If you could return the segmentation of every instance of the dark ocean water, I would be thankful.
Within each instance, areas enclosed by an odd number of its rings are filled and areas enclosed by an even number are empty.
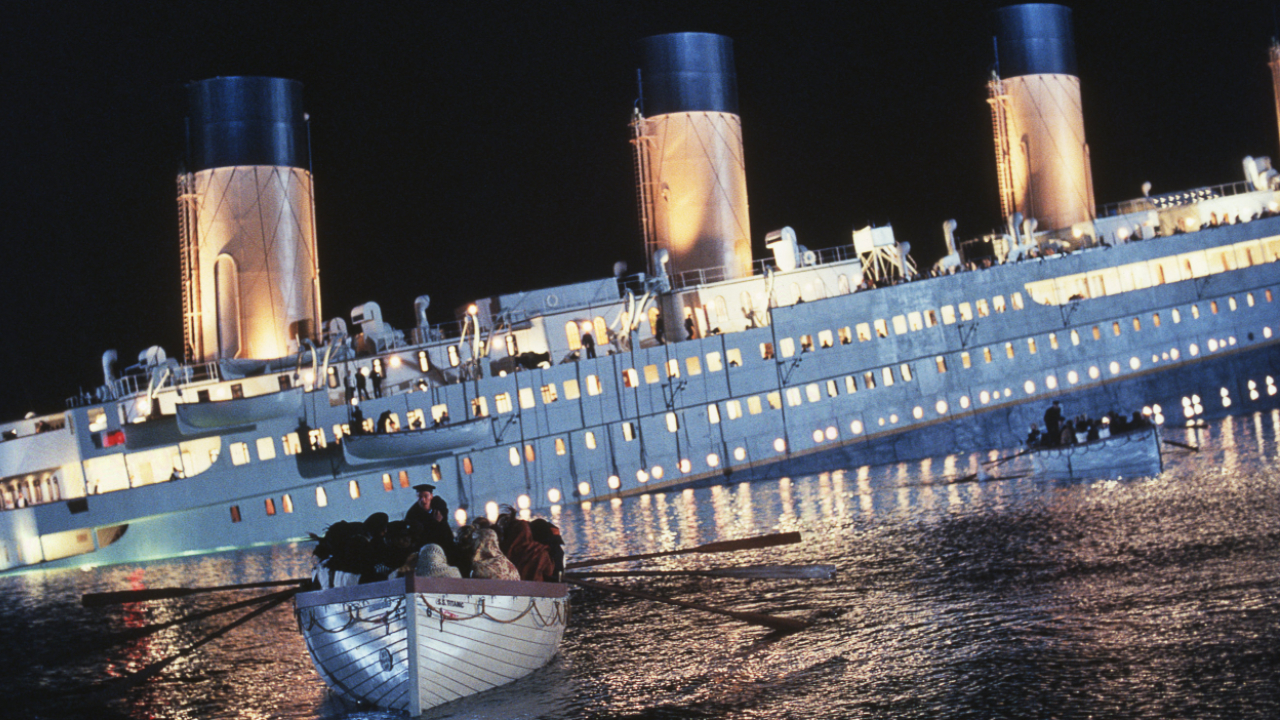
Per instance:
[[[813,620],[808,631],[785,635],[725,618],[596,592],[576,593],[573,619],[558,658],[520,683],[429,713],[428,718],[1279,718],[1280,700],[1280,411],[1216,421],[1203,431],[1166,430],[1166,438],[1203,447],[1195,454],[1170,446],[1162,476],[1104,481],[1047,481],[1018,476],[1029,469],[1015,461],[998,467],[1004,479],[955,482],[989,456],[949,456],[913,463],[689,490],[561,509],[555,516],[575,557],[644,552],[780,531],[801,530],[803,544],[733,555],[687,556],[648,563],[652,569],[791,562],[836,564],[840,575],[833,581],[670,579],[627,581],[648,591],[735,609]],[[120,633],[249,597],[223,594],[91,610],[78,604],[84,592],[147,587],[216,585],[305,575],[309,548],[284,546],[133,566],[0,577],[0,667],[6,718],[382,718],[396,715],[348,710],[332,701],[311,666],[287,602],[130,688],[125,676],[182,650],[246,611],[232,613],[129,640]]]

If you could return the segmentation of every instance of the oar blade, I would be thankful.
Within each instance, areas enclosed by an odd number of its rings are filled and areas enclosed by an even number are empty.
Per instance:
[[[567,570],[678,555],[698,553],[717,553],[766,548],[801,542],[801,533],[793,531],[733,540],[713,542],[691,548],[587,560],[573,562],[566,565]]]

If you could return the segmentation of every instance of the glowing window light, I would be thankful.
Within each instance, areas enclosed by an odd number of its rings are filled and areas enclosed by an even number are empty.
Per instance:
[[[514,446],[509,449],[509,461],[512,467],[519,466],[520,462],[520,455],[518,451]]]
[[[1045,379],[1045,385],[1049,390],[1053,390],[1057,388],[1058,384],[1055,375],[1048,375]]]
[[[734,451],[734,458],[738,461],[743,461],[746,457],[746,453],[744,447],[737,447]]]
[[[979,401],[983,404],[987,404],[990,400],[990,394],[987,390],[982,390],[979,395]]]
[[[859,420],[855,420],[851,422],[851,432],[855,435],[861,434],[864,428],[863,423]]]
[[[1191,343],[1189,347],[1189,352],[1192,357],[1196,357],[1199,353],[1199,349],[1197,343]]]
[[[1207,345],[1209,352],[1214,352],[1218,349],[1219,345],[1217,339],[1208,339]]]
[[[517,507],[522,510],[526,510],[530,508],[531,504],[531,500],[528,494],[520,494],[517,499]]]
[[[583,481],[578,484],[577,489],[579,495],[585,497],[590,496],[591,492],[591,484],[585,481]]]
[[[812,437],[815,444],[823,442],[824,436],[823,431],[820,429],[816,429],[813,433]]]
[[[1136,356],[1130,358],[1129,365],[1132,370],[1138,370],[1141,365],[1140,361]]]
[[[663,477],[665,472],[662,466],[655,466],[651,468],[651,474],[653,479],[659,480]]]
[[[706,460],[708,467],[714,468],[718,466],[720,461],[718,455],[713,453],[707,455]]]
[[[968,409],[970,405],[970,399],[967,395],[963,395],[960,399],[960,405],[962,409]]]
[[[688,474],[691,470],[691,461],[686,458],[685,459],[681,459],[678,466],[681,473]]]
[[[458,508],[455,512],[455,522],[460,526],[467,524],[468,516],[467,510],[464,508]]]
[[[485,504],[485,513],[490,522],[496,522],[499,516],[499,506],[497,502],[490,500]]]
[[[1180,351],[1176,348],[1172,348],[1169,353],[1169,356],[1171,360],[1177,361],[1180,356]]]
[[[328,503],[327,498],[327,494],[324,488],[318,486],[315,493],[316,503],[317,507],[326,507]]]
[[[838,436],[838,429],[834,426],[830,426],[825,430],[826,440],[835,440]]]
[[[612,475],[607,478],[607,484],[609,488],[615,490],[620,487],[620,477],[616,475]],[[637,476],[639,479],[639,472]]]
[[[899,420],[899,416],[895,413],[890,415],[889,422],[892,424],[896,424]]]
[[[923,418],[924,412],[922,406],[914,406],[912,413],[914,418],[918,420]]]
[[[560,502],[562,496],[560,490],[557,488],[552,488],[547,491],[548,502],[555,504]]]
[[[1092,379],[1098,379],[1100,376],[1100,369],[1096,366],[1091,366],[1089,370],[1089,377]]]
[[[1118,362],[1112,361],[1109,365],[1109,370],[1113,375],[1120,373],[1120,366]]]
[[[1025,393],[1029,395],[1034,394],[1035,390],[1035,384],[1032,380],[1027,380],[1024,384],[1023,388]]]
[[[938,415],[943,415],[947,412],[948,408],[948,403],[944,400],[940,400],[935,404],[935,409]]]
[[[782,438],[776,438],[773,444],[774,450],[780,453],[786,451],[786,441]]]
[[[349,483],[349,494],[352,499],[359,499],[360,495],[360,489],[357,481],[352,479]]]
[[[636,477],[638,482],[643,483],[647,482],[650,476],[646,470],[641,469],[636,472]]]

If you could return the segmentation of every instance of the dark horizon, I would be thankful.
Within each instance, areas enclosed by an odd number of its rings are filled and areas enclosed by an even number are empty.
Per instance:
[[[296,3],[57,5],[20,1],[0,5],[0,65],[7,110],[3,116],[6,269],[1,293],[13,322],[0,359],[3,418],[58,411],[67,397],[100,385],[102,351],[118,349],[122,368],[153,344],[180,358],[182,333],[175,178],[183,157],[185,83],[222,75],[265,75],[300,80],[310,118],[324,318],[349,317],[350,308],[373,299],[397,328],[411,326],[413,298],[432,295],[431,322],[451,321],[454,308],[477,298],[608,276],[616,260],[643,269],[627,125],[636,96],[637,41],[652,34],[681,31],[716,32],[734,39],[755,255],[762,258],[764,234],[788,224],[811,250],[849,243],[854,227],[891,224],[923,268],[943,253],[942,222],[955,217],[961,240],[985,234],[1001,225],[986,94],[997,3],[906,3],[887,11],[832,3],[696,8],[677,3],[640,3],[617,7],[395,4],[364,8]],[[1243,180],[1243,157],[1280,154],[1267,54],[1275,26],[1272,3],[1255,1],[1220,9],[1141,2],[1124,5],[1071,3],[1096,201],[1100,205],[1139,196],[1144,180],[1158,193]]]

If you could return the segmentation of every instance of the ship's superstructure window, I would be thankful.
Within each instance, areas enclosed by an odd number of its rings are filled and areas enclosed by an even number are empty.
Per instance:
[[[993,308],[996,313],[1004,313],[1007,309],[1004,296],[995,296],[992,301]]]
[[[1200,315],[1199,308],[1198,310],[1198,305],[1191,305],[1191,310],[1193,319],[1199,319]]]
[[[820,348],[830,348],[834,345],[832,332],[829,330],[823,330],[818,333],[818,343]]]
[[[1135,332],[1141,331],[1141,326],[1140,319],[1134,316],[1133,321],[1133,327]]]
[[[555,384],[553,382],[545,385],[541,386],[540,390],[543,403],[546,404],[550,404],[558,401],[558,396]]]
[[[455,345],[449,345],[447,348],[447,354],[450,366],[453,367],[458,367],[460,364],[460,357],[458,347]]]
[[[487,417],[488,415],[487,399],[483,397],[472,398],[471,405],[472,413],[473,417]]]
[[[507,413],[513,411],[513,406],[510,393],[500,393],[494,397],[495,403],[495,412],[499,414]]]
[[[673,412],[668,412],[666,415],[666,425],[669,432],[677,432],[679,429],[679,423],[677,414]]]
[[[826,381],[827,396],[832,397],[838,397],[839,393],[838,386],[834,378]]]
[[[973,318],[973,312],[970,303],[966,302],[961,302],[958,306],[961,321],[971,321]]]
[[[282,496],[282,509],[285,514],[292,514],[294,510],[293,502],[289,493]]]
[[[844,377],[845,383],[845,390],[846,394],[852,394],[857,392],[857,385],[855,377],[852,375],[848,375]]]
[[[509,461],[510,465],[514,467],[519,466],[520,462],[520,457],[519,452],[515,446],[509,448]]]
[[[586,378],[587,391],[589,396],[599,396],[602,392],[602,385],[597,375],[588,375]]]
[[[976,301],[977,314],[980,318],[989,316],[990,312],[987,301],[984,299],[980,299]]]
[[[634,423],[626,421],[621,424],[623,433],[624,440],[629,442],[636,439],[636,432]]]
[[[1011,300],[1013,308],[1017,310],[1022,310],[1024,307],[1023,299],[1020,292],[1016,292],[1011,295]]]
[[[505,351],[508,357],[511,357],[519,354],[517,339],[513,334],[509,333],[504,336]]]
[[[897,315],[892,318],[892,321],[895,335],[905,335],[908,331],[908,327],[905,315]]]
[[[581,348],[581,338],[579,326],[576,321],[568,321],[565,326],[565,330],[567,343],[570,350],[577,350]]]
[[[1175,324],[1180,323],[1181,319],[1181,312],[1176,308],[1171,309],[1171,316]]]
[[[1049,333],[1050,346],[1052,350],[1059,350],[1059,345],[1058,340],[1055,333]]]
[[[984,363],[992,363],[992,355],[991,351],[989,347],[984,347],[983,350]]]
[[[391,473],[384,473],[382,476],[382,483],[385,492],[391,492],[395,490],[393,479]]]
[[[1081,342],[1079,334],[1077,330],[1072,329],[1070,333],[1072,345],[1077,347]]]
[[[940,375],[947,372],[947,366],[946,361],[944,356],[939,355],[935,359],[937,371]]]
[[[273,437],[267,437],[257,438],[256,446],[257,453],[260,461],[270,460],[276,458],[276,454]]]
[[[584,443],[586,448],[593,450],[597,447],[595,434],[591,431],[587,431],[584,435]]]
[[[1006,354],[1009,359],[1014,359],[1015,355],[1014,347],[1012,342],[1006,342],[1005,345]]]
[[[608,341],[608,332],[607,325],[603,317],[597,316],[592,320],[592,327],[594,331],[595,339],[597,345],[605,345]]]
[[[294,432],[285,435],[282,439],[282,444],[285,455],[295,455],[301,452],[301,442],[298,433]]]
[[[727,364],[731,367],[739,367],[742,363],[742,359],[740,349],[732,348],[726,351],[726,358]]]
[[[1160,317],[1159,313],[1154,313],[1152,317],[1152,323],[1154,327],[1160,327],[1161,323]]]
[[[561,456],[565,455],[567,451],[565,442],[563,438],[556,437],[554,442],[555,450],[556,455]]]
[[[875,376],[873,371],[866,371],[863,376],[863,385],[864,389],[874,389],[876,386]]]
[[[418,365],[420,372],[427,373],[431,367],[429,357],[426,350],[420,350],[417,354]],[[331,387],[336,387],[336,385],[331,385]]]
[[[1096,341],[1101,339],[1101,334],[1099,326],[1095,325],[1092,328],[1092,335],[1094,340]]]
[[[644,366],[644,376],[646,384],[651,384],[659,382],[660,378],[657,366],[656,364],[652,364]]]
[[[889,387],[893,385],[894,379],[892,368],[888,367],[884,367],[882,370],[882,377],[884,386]]]
[[[870,325],[867,323],[859,323],[855,326],[859,342],[867,341],[871,339],[871,334]]]
[[[678,360],[673,358],[668,360],[665,367],[667,378],[677,378],[680,376]]]
[[[700,358],[697,356],[694,356],[686,358],[686,368],[689,376],[694,376],[700,375],[702,371]]]
[[[431,407],[431,413],[432,419],[434,423],[441,423],[448,417],[447,404],[438,404]]]
[[[1218,305],[1216,300],[1212,300],[1210,303],[1211,314],[1218,315]]]
[[[729,419],[732,420],[738,419],[742,417],[742,411],[740,401],[736,400],[730,400],[726,402],[726,408]]]
[[[762,411],[762,404],[759,396],[752,396],[747,399],[748,411],[750,415],[759,415]]]
[[[774,358],[774,351],[772,343],[765,342],[760,344],[760,350],[761,358],[767,360]]]
[[[234,505],[230,507],[230,513],[232,523],[237,523],[241,522],[241,513],[238,505]]]
[[[425,427],[425,415],[422,409],[418,408],[407,411],[406,418],[407,425],[411,429],[417,429]]]
[[[840,327],[837,333],[839,338],[840,344],[847,345],[852,343],[852,332],[849,326]]]
[[[519,406],[523,409],[532,409],[536,404],[533,388],[529,387],[519,388],[518,395]]]
[[[336,366],[329,366],[326,372],[328,387],[332,389],[339,387],[339,385]]]
[[[721,356],[720,352],[713,352],[706,355],[706,366],[708,372],[720,372],[723,368]],[[691,369],[690,374],[695,374]]]
[[[639,377],[634,368],[627,368],[622,371],[622,376],[624,387],[629,388],[634,388],[639,386]]]
[[[778,341],[778,346],[779,352],[783,358],[787,358],[792,357],[795,353],[795,345],[793,339],[789,338],[783,338]]]
[[[888,331],[886,321],[883,319],[878,319],[874,321],[874,325],[877,337],[882,338],[888,338]]]
[[[315,493],[315,500],[317,507],[322,508],[327,506],[327,494],[324,488],[317,485]]]
[[[971,358],[970,353],[966,352],[961,352],[961,364],[963,369],[971,369]]]
[[[954,324],[956,321],[956,315],[954,306],[950,305],[944,305],[941,309],[942,320],[945,325]]]
[[[802,402],[800,388],[792,387],[786,389],[787,402],[789,406],[799,406]]]
[[[766,399],[770,408],[776,410],[782,408],[781,396],[779,392],[775,391],[766,394]]]
[[[348,488],[351,499],[360,499],[360,488],[357,480],[349,480]]]
[[[1119,321],[1113,321],[1113,334],[1118,337],[1121,333],[1121,329]]]
[[[1037,347],[1035,338],[1027,338],[1028,349],[1028,353],[1033,355],[1037,353]]]
[[[718,406],[715,404],[711,404],[707,406],[708,408],[708,421],[712,424],[718,424],[720,421],[720,415]]]
[[[913,375],[911,367],[909,364],[904,363],[900,365],[899,371],[902,378],[903,382],[909,382],[913,379]]]

